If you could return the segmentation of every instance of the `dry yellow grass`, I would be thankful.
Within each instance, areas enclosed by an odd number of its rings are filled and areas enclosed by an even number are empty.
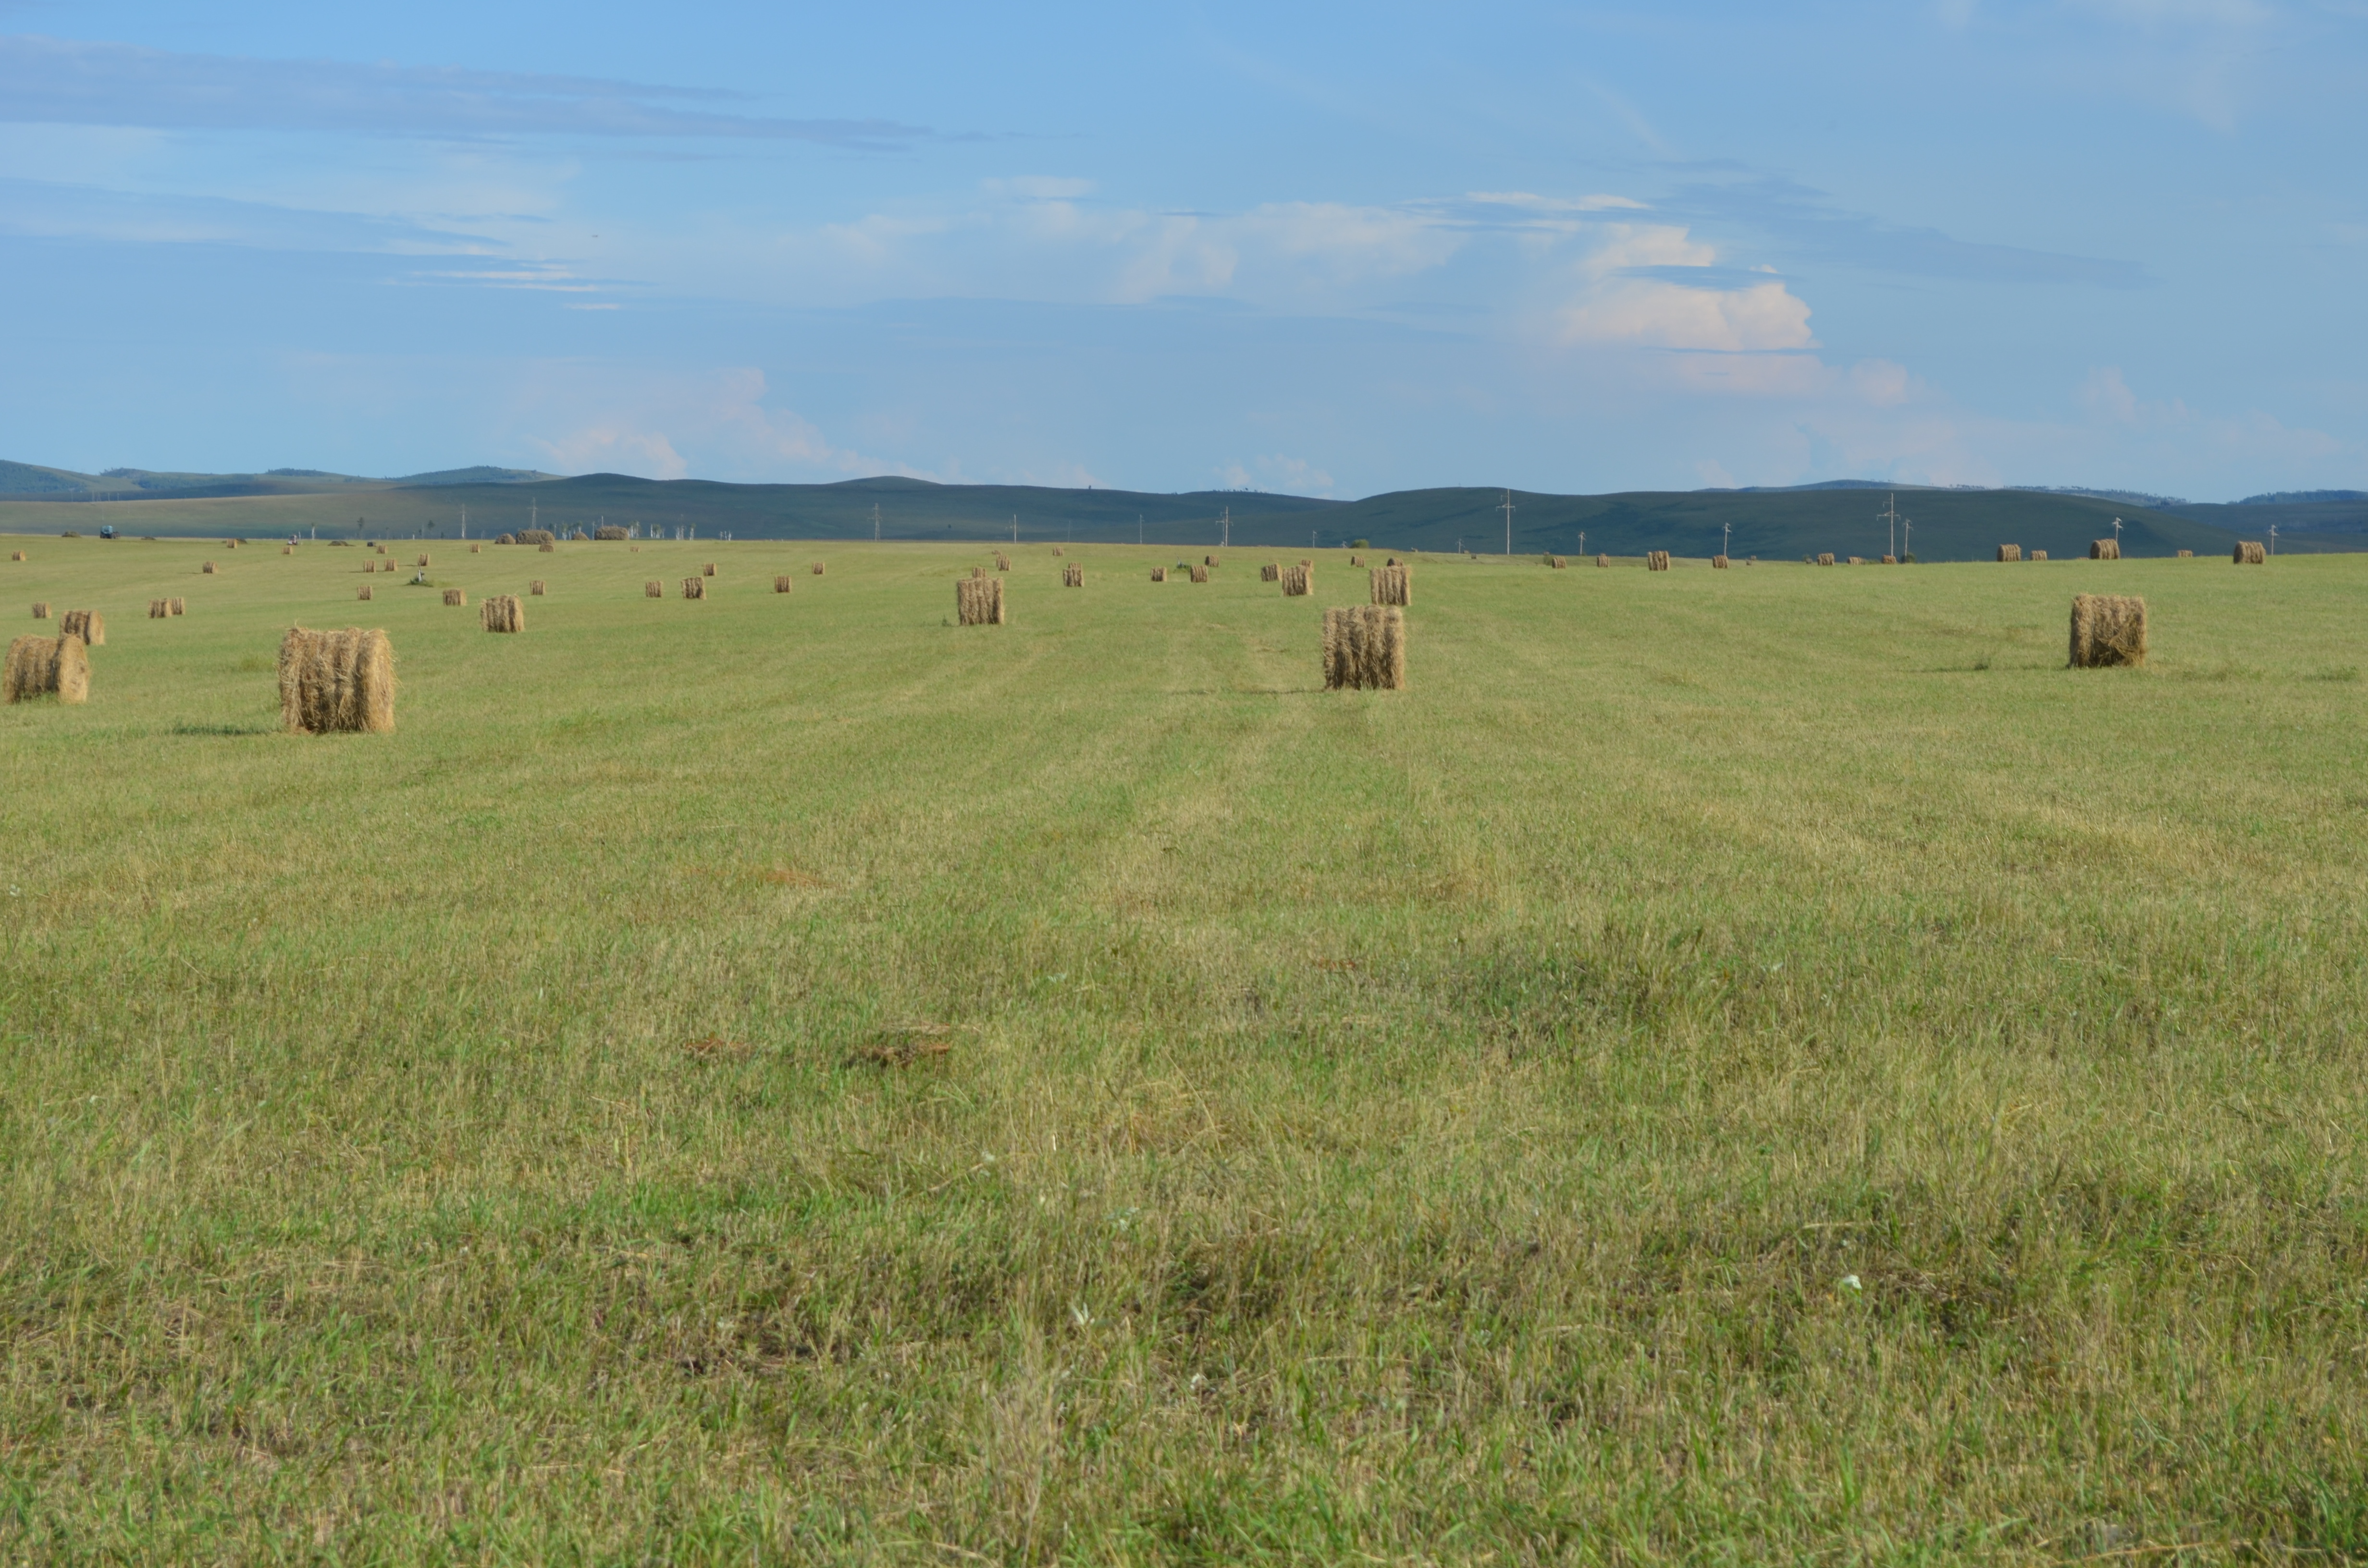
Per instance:
[[[1285,597],[1306,597],[1312,593],[1312,566],[1306,563],[1284,567],[1281,574],[1281,592]]]
[[[103,614],[86,609],[68,609],[60,622],[61,633],[79,637],[86,646],[103,646],[107,641]]]
[[[1402,689],[1406,685],[1406,642],[1404,611],[1394,604],[1326,608],[1323,626],[1322,660],[1326,688]]]
[[[2073,598],[2070,616],[2069,665],[2078,668],[2144,665],[2147,652],[2147,617],[2146,601],[2138,597],[2081,594]]]
[[[64,704],[81,704],[87,699],[89,670],[85,643],[69,632],[51,638],[28,634],[12,640],[0,673],[0,693],[9,704],[45,695],[54,695]]]
[[[522,602],[518,597],[512,595],[493,595],[485,597],[481,604],[481,625],[486,632],[509,633],[523,632],[524,627]]]
[[[468,601],[465,591],[458,588],[447,588],[442,591],[442,603],[449,608],[465,608]]]
[[[2118,561],[2121,557],[2120,544],[2117,540],[2097,540],[2091,541],[2089,551],[2089,559],[2096,561]]]
[[[1376,606],[1409,606],[1411,602],[1411,568],[1401,565],[1369,569],[1370,603]]]
[[[283,728],[292,733],[391,733],[394,727],[394,678],[391,644],[383,630],[347,629],[323,632],[295,626],[283,638],[279,661]]]
[[[2267,557],[2263,544],[2259,541],[2241,541],[2234,546],[2232,552],[2232,562],[2241,564],[2265,564]]]
[[[1003,580],[1000,576],[982,575],[957,581],[957,608],[960,623],[964,626],[982,625],[1000,625],[1005,623]]]

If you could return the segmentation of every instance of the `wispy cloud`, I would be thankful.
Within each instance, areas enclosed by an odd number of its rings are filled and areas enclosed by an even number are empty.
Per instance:
[[[765,140],[800,142],[874,152],[902,150],[936,134],[927,128],[882,119],[797,119],[746,112],[745,94],[564,75],[182,53],[127,43],[0,34],[0,120],[203,130],[315,131],[410,137],[590,136],[602,138]]]

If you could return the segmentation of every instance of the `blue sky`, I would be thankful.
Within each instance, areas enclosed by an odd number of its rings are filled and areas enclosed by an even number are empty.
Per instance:
[[[409,472],[476,462],[735,480],[827,480],[872,473],[1171,490],[1237,485],[1342,496],[1451,483],[1578,492],[1832,480],[2125,486],[2215,500],[2271,489],[2368,486],[2368,0],[1940,0],[1940,4],[1071,6],[120,4],[0,0],[0,456],[66,466]]]

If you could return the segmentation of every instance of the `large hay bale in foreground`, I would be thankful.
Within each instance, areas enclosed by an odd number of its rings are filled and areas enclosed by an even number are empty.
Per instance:
[[[1369,569],[1370,603],[1376,606],[1409,606],[1411,602],[1411,568],[1401,565]]]
[[[372,585],[362,585],[358,587],[357,597],[359,601],[371,601],[374,597],[374,590]]]
[[[1284,597],[1306,597],[1312,594],[1312,565],[1304,564],[1283,567],[1281,575],[1281,591]]]
[[[1405,626],[1403,610],[1395,606],[1372,605],[1326,609],[1323,632],[1323,664],[1326,688],[1402,689],[1406,686]]]
[[[705,597],[706,579],[703,575],[686,577],[682,583],[682,597],[687,600],[703,600]]]
[[[1064,566],[1063,574],[1063,583],[1065,587],[1081,588],[1083,585],[1083,574],[1081,563],[1068,563]]]
[[[391,644],[383,630],[314,631],[295,626],[284,637],[279,660],[283,728],[293,733],[390,733],[394,729],[394,680]]]
[[[1260,568],[1260,581],[1266,583],[1279,583],[1281,576],[1281,566],[1276,563],[1267,563]]]
[[[104,645],[106,641],[104,619],[99,612],[85,609],[68,609],[60,622],[61,633],[77,636],[88,647]]]
[[[1156,583],[1165,583],[1167,579],[1167,568],[1162,565],[1150,568],[1150,580]]]
[[[659,580],[646,580],[645,585],[645,597],[652,598],[663,598],[663,585]]]
[[[465,608],[468,601],[464,591],[457,588],[446,588],[442,594],[442,603],[449,608]]]
[[[2082,594],[2074,597],[2070,615],[2069,665],[2076,668],[2145,665],[2147,650],[2147,616],[2145,599],[2136,597]]]
[[[545,597],[546,587],[543,580],[529,580],[529,597]]]
[[[85,644],[76,635],[62,634],[54,639],[32,634],[12,640],[0,670],[0,691],[9,704],[45,695],[54,695],[63,704],[80,704],[86,700],[90,675]]]
[[[2097,540],[2091,541],[2089,553],[2089,559],[2096,561],[2116,561],[2122,558],[2118,540]]]
[[[2258,541],[2243,541],[2235,545],[2232,554],[2232,562],[2239,564],[2266,564],[2266,551],[2263,544]]]
[[[46,601],[35,601],[31,606],[32,619],[51,619],[51,610],[50,604]]]
[[[1997,562],[2001,563],[2021,562],[2022,558],[2022,550],[2019,544],[2004,543],[1997,547]]]
[[[1003,579],[997,575],[957,580],[957,607],[960,625],[1000,625],[1004,623]]]
[[[484,598],[481,605],[481,625],[486,632],[514,633],[522,632],[524,629],[522,601],[515,595],[493,595]]]
[[[1196,584],[1206,584],[1211,580],[1210,568],[1204,564],[1189,567],[1190,580]]]

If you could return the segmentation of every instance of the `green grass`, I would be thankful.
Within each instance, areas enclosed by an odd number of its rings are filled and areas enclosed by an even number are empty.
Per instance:
[[[1427,562],[1417,572],[1408,692],[1327,695],[1315,681],[1321,608],[1362,598],[1362,576],[1327,553],[1312,599],[1283,600],[1237,550],[1207,586],[1145,580],[1155,551],[1086,547],[1087,588],[1065,592],[1045,547],[1018,552],[1004,629],[948,626],[972,550],[763,544],[435,552],[472,606],[357,574],[361,553],[33,540],[5,593],[108,614],[88,706],[0,709],[0,1562],[2285,1562],[2368,1558],[2367,784],[2361,772],[2368,557],[1724,573]],[[278,631],[359,621],[390,630],[403,683],[393,736],[276,734]],[[2069,595],[2100,586],[2148,597],[2156,660],[2143,672],[2062,669]],[[474,602],[539,576],[524,636],[481,634]],[[713,559],[716,598],[643,598]]]

